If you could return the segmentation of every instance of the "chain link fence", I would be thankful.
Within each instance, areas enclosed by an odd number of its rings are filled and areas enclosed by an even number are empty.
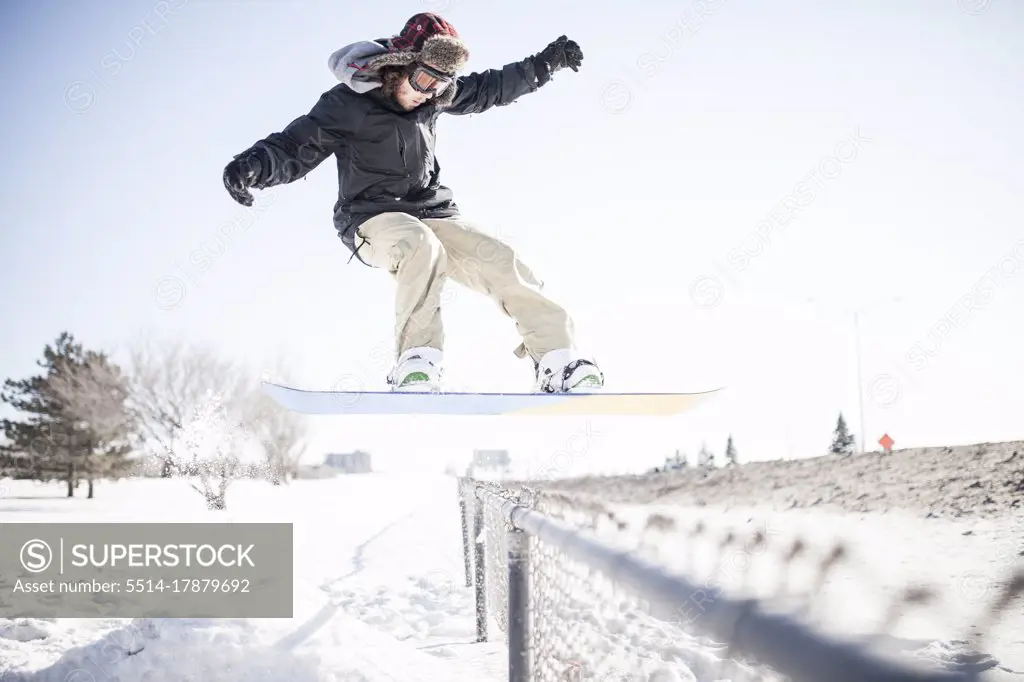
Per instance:
[[[858,645],[818,632],[805,622],[772,610],[764,600],[733,595],[684,573],[669,571],[654,559],[657,555],[622,528],[622,522],[598,504],[589,505],[585,499],[548,494],[541,496],[526,487],[509,488],[501,483],[464,478],[459,481],[467,585],[476,587],[478,641],[501,641],[509,647],[509,682],[754,682],[979,682],[978,671],[967,667],[942,669],[883,657]],[[743,539],[748,552],[766,539],[756,535]],[[647,525],[671,522],[652,516]]]

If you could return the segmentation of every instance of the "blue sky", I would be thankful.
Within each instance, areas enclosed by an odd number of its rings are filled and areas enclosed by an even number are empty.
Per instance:
[[[352,262],[330,223],[338,182],[330,160],[302,181],[261,193],[252,211],[234,204],[221,187],[221,170],[231,156],[305,112],[336,82],[325,64],[332,51],[355,40],[391,35],[416,11],[439,11],[456,26],[473,51],[468,70],[496,67],[535,53],[563,32],[580,43],[585,56],[581,72],[558,73],[550,85],[510,106],[470,117],[445,117],[439,125],[438,159],[463,211],[512,243],[576,316],[581,345],[600,359],[611,390],[698,390],[726,384],[729,391],[693,414],[671,420],[317,419],[311,454],[362,447],[393,461],[435,463],[479,447],[506,447],[544,462],[575,442],[578,467],[643,468],[679,447],[694,455],[703,440],[720,453],[730,431],[745,460],[821,454],[840,410],[860,433],[854,314],[858,310],[867,441],[890,432],[899,447],[1023,438],[1024,224],[1018,186],[1024,174],[1024,45],[1024,6],[1005,0],[915,0],[856,4],[713,0],[694,3],[553,3],[526,0],[511,11],[501,4],[445,0],[357,5],[333,0],[113,0],[75,3],[8,3],[3,6],[4,140],[0,318],[10,325],[0,337],[0,376],[31,374],[43,346],[67,328],[88,345],[121,350],[143,331],[205,343],[258,365],[283,355],[303,385],[323,388],[353,374],[369,388],[382,387],[392,327],[393,284],[385,274]],[[515,329],[489,301],[453,287],[447,298],[447,376],[454,385],[485,390],[525,390],[532,384],[528,363],[514,358]]]

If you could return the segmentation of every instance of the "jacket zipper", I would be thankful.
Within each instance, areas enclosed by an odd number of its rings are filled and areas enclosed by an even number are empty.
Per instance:
[[[423,139],[423,132],[421,128],[417,127],[415,140],[414,140],[416,149],[415,150],[418,165],[421,167],[421,174],[419,181],[423,182],[423,173],[430,172],[425,166],[426,154],[424,153],[426,150],[424,145],[422,145]]]

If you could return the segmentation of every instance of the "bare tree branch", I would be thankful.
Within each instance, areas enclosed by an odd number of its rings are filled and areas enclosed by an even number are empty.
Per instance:
[[[135,345],[130,351],[131,377],[131,404],[144,433],[158,448],[158,455],[164,459],[163,476],[181,472],[176,454],[182,432],[196,413],[208,400],[208,391],[216,391],[225,407],[231,411],[243,411],[250,390],[248,374],[237,364],[217,356],[209,349],[187,346],[180,340],[157,343],[147,340]]]
[[[72,423],[81,423],[87,425],[92,435],[103,441],[125,441],[130,437],[135,425],[132,413],[127,408],[126,403],[129,395],[127,383],[120,370],[102,355],[90,352],[86,354],[82,362],[73,362],[66,358],[60,358],[53,372],[46,379],[44,391],[60,404],[65,418]]]
[[[230,414],[229,408],[236,405],[226,405],[221,394],[210,391],[204,396],[204,403],[197,408],[192,418],[183,424],[181,442],[190,454],[189,471],[199,479],[201,487],[193,483],[191,487],[204,496],[208,509],[221,510],[226,508],[226,491],[230,483],[234,479],[240,463],[240,453],[245,446],[248,435],[239,426],[237,415]]]

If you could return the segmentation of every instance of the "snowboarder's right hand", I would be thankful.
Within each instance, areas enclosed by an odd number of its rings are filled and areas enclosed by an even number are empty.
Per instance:
[[[233,199],[240,204],[248,207],[253,204],[254,198],[248,188],[254,187],[260,175],[261,167],[258,157],[254,155],[240,158],[236,157],[226,166],[223,173],[223,184]]]

